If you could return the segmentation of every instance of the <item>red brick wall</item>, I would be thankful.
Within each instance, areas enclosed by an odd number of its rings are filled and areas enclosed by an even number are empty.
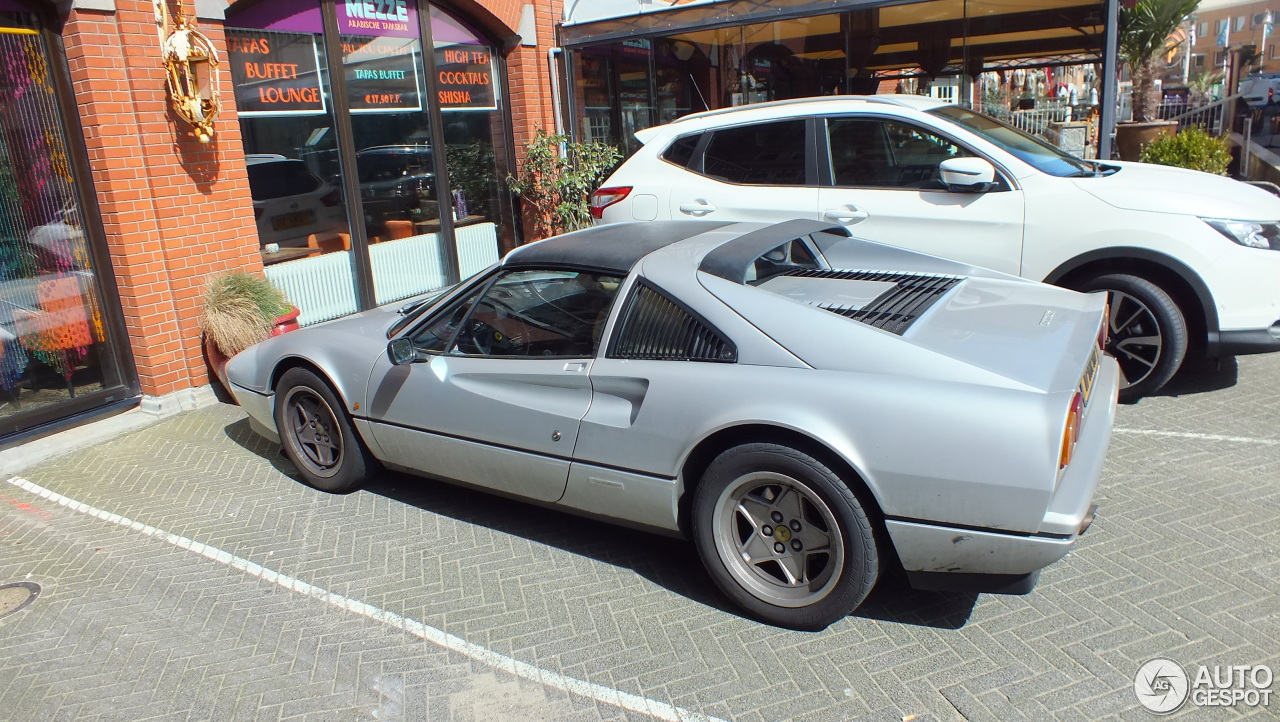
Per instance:
[[[204,277],[226,269],[262,270],[229,74],[221,73],[224,110],[216,124],[216,139],[204,145],[196,141],[189,126],[169,112],[152,3],[138,0],[116,0],[117,12],[72,11],[64,30],[64,42],[108,245],[143,394],[159,395],[208,382],[197,323]],[[218,49],[226,48],[220,25],[199,23]]]

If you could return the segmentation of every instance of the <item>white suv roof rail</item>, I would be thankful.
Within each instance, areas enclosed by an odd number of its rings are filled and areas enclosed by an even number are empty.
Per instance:
[[[671,122],[675,123],[756,109],[772,108],[796,105],[809,105],[832,101],[858,100],[870,103],[879,103],[903,106],[910,106],[908,102],[897,100],[892,95],[878,96],[848,95],[837,95],[833,96],[818,96],[765,102],[699,112],[683,116]]]

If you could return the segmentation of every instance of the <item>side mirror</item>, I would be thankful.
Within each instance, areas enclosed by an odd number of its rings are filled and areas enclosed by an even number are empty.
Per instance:
[[[992,190],[995,186],[995,167],[985,159],[974,157],[964,157],[962,158],[952,158],[942,161],[939,166],[940,178],[950,192],[982,193]]]
[[[405,337],[401,337],[392,340],[388,343],[387,350],[388,357],[392,364],[397,366],[415,362],[418,358],[418,354],[413,342],[410,338]]]

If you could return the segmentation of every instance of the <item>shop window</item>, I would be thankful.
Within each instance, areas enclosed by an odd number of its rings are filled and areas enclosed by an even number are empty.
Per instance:
[[[362,297],[382,305],[444,287],[455,273],[465,277],[497,261],[499,241],[514,246],[513,214],[500,189],[506,132],[501,111],[497,63],[491,44],[451,15],[431,8],[434,73],[428,78],[418,13],[429,11],[424,3],[400,2],[390,17],[357,0],[336,0],[343,95],[335,96],[325,59],[325,37],[319,7],[315,0],[285,3],[259,2],[228,17],[228,44],[266,273],[302,310],[301,323],[313,323],[360,310]],[[431,123],[433,105],[445,119],[441,129]],[[350,138],[334,129],[350,118]],[[343,152],[354,158],[354,167],[342,167]],[[344,188],[359,188],[358,197],[344,198]]]
[[[450,192],[445,205],[453,215],[461,275],[465,277],[485,268],[489,263],[494,242],[504,249],[514,247],[516,241],[512,224],[502,220],[512,215],[508,197],[502,192],[499,180],[507,175],[507,168],[500,163],[507,157],[505,124],[495,51],[491,43],[460,19],[433,6],[431,10],[431,23],[437,83],[435,97],[440,104]]]
[[[62,108],[55,86],[55,65],[64,61],[49,50],[36,15],[6,10],[13,5],[6,3],[0,11],[0,436],[123,396],[119,356],[108,320],[114,311],[104,304],[104,274],[110,274],[99,245],[90,241],[92,223],[81,203],[81,190],[72,158],[76,152],[62,119],[76,110]]]
[[[317,1],[284,3],[260,3],[227,18],[228,64],[234,84],[259,243],[267,277],[284,290],[290,301],[301,309],[300,321],[306,325],[358,311],[348,207],[343,196],[334,125],[334,103],[326,78],[322,19]]]

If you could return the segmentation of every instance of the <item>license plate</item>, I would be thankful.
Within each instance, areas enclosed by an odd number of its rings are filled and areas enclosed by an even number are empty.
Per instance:
[[[271,220],[272,230],[281,231],[301,227],[315,223],[315,212],[308,210],[274,216]]]
[[[1078,389],[1081,393],[1083,398],[1083,405],[1087,406],[1099,372],[1101,364],[1101,351],[1095,347],[1092,352],[1086,366],[1085,371],[1078,385]]]

